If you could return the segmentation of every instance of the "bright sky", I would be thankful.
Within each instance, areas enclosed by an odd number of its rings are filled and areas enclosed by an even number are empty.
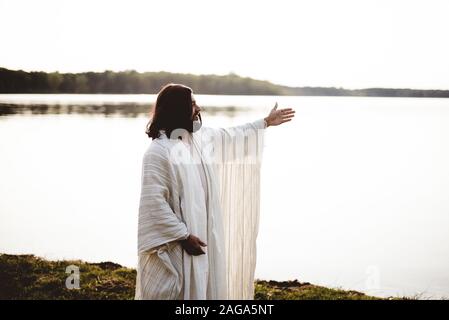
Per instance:
[[[138,71],[164,71],[201,74],[226,74],[230,72],[292,86],[332,86],[350,88],[381,87],[436,89],[449,89],[449,0],[312,0],[308,1],[290,0],[228,0],[224,1],[202,0],[139,1],[135,0],[0,0],[0,66],[13,69],[72,72],[134,69]]]

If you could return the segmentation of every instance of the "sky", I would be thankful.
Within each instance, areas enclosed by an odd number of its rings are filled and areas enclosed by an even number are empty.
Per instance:
[[[14,70],[76,72],[114,70],[163,71],[198,74],[236,74],[290,86],[330,86],[354,89],[371,87],[433,89],[449,89],[449,43],[447,39],[449,28],[449,0],[307,0],[230,0],[224,1],[204,0],[166,0],[162,1],[112,0],[0,0],[0,66]]]

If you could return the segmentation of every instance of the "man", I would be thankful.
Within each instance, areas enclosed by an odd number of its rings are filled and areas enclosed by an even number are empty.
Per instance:
[[[254,274],[256,259],[256,241],[259,214],[260,160],[263,143],[263,132],[265,128],[291,121],[295,112],[289,108],[278,110],[276,105],[267,117],[245,125],[224,129],[202,128],[201,108],[197,106],[191,89],[183,85],[168,84],[159,92],[152,118],[147,127],[147,134],[153,140],[143,158],[142,177],[138,230],[138,262],[135,299],[252,299],[254,290]]]

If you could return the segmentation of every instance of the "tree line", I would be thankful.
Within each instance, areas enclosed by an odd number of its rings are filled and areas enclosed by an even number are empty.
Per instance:
[[[246,77],[241,77],[233,73],[226,75],[199,75],[163,72],[145,72],[141,73],[133,70],[117,72],[110,71],[98,72],[68,73],[50,72],[28,72],[21,70],[11,70],[4,68],[0,68],[0,93],[74,93],[93,94],[98,93],[113,94],[156,94],[166,83],[182,83],[192,88],[195,93],[202,94],[247,95],[287,95],[310,96],[372,96],[395,97],[449,97],[449,90],[426,90],[373,88],[352,90],[348,89],[331,87],[291,87],[274,84],[267,81],[258,80]]]

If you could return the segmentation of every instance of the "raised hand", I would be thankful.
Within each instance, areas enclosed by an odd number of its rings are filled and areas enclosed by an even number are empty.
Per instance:
[[[266,118],[264,118],[267,123],[267,126],[276,126],[292,120],[294,116],[295,112],[292,108],[288,108],[278,109],[277,110],[278,106],[277,101],[274,107]]]

